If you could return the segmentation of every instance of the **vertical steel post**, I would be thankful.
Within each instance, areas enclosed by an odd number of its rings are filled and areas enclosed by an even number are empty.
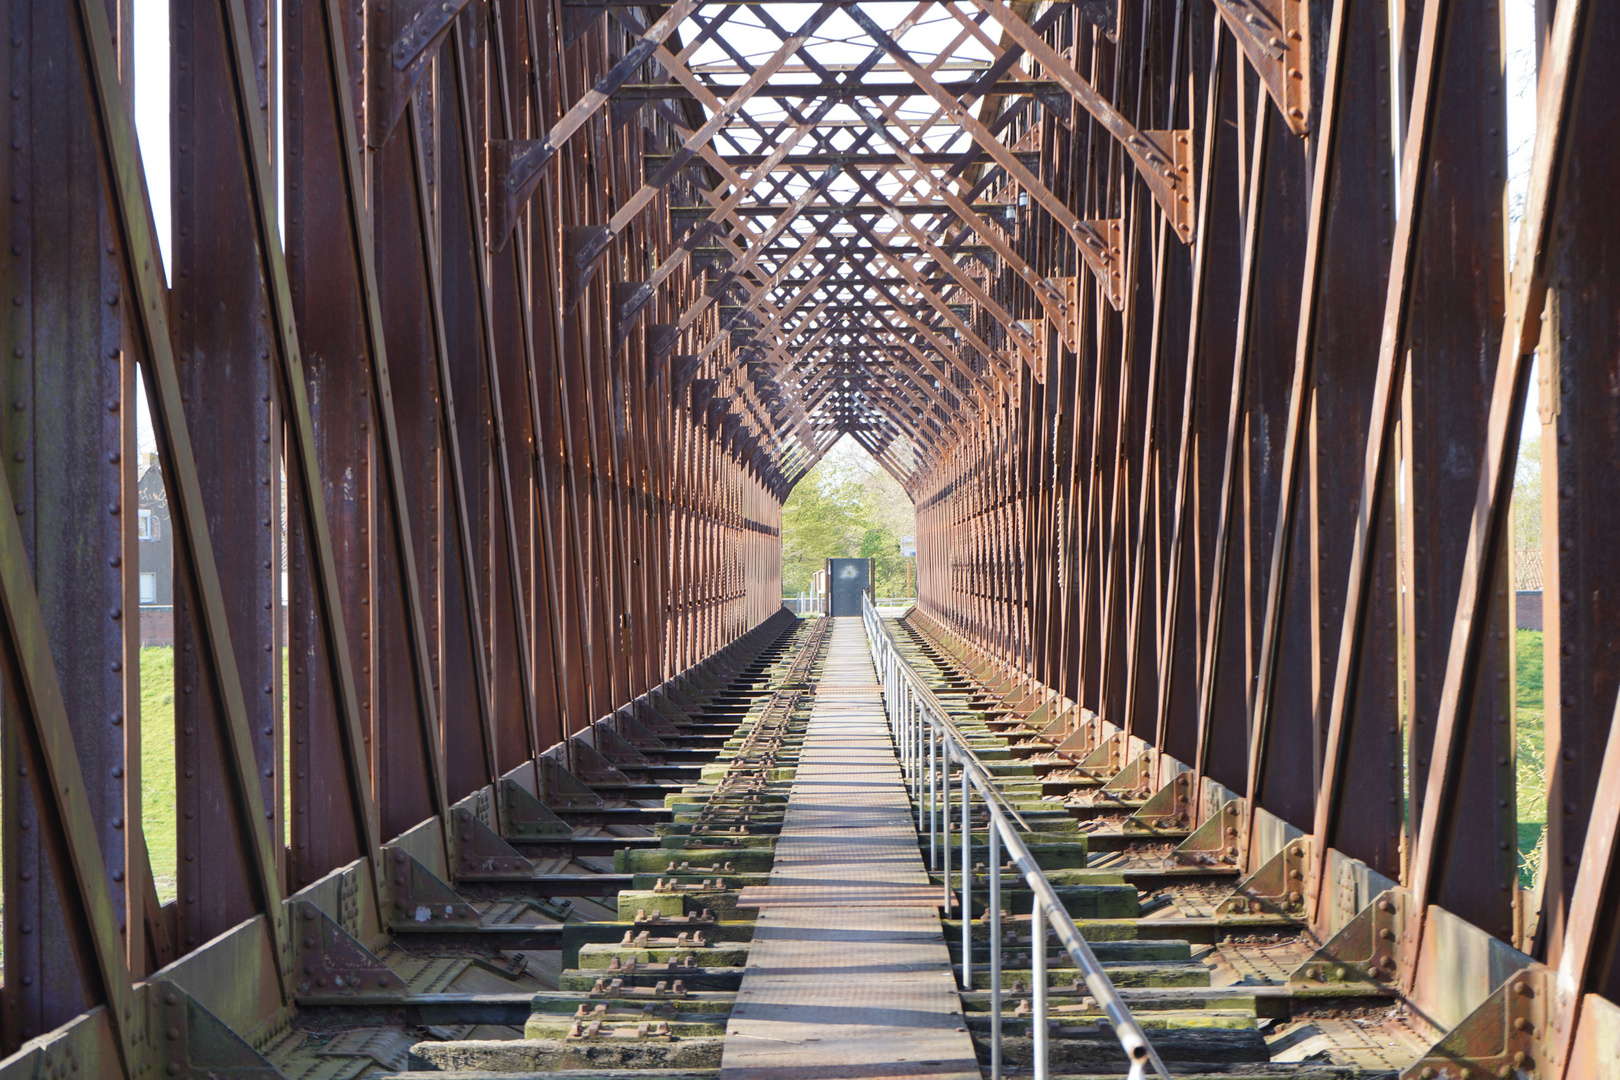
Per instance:
[[[940,791],[942,824],[941,843],[943,862],[942,884],[945,909],[949,913],[951,864],[951,846],[949,832],[950,824],[951,790],[949,765],[952,748],[949,743],[942,740],[941,779]]]
[[[972,954],[971,905],[971,808],[968,769],[964,766],[961,777],[961,819],[963,823],[961,864],[963,877],[961,901],[963,966],[962,973],[962,986],[965,991],[972,988]]]
[[[909,718],[913,763],[913,800],[918,812],[919,832],[922,824],[923,746],[924,731],[920,716],[916,709],[911,709]]]
[[[939,862],[937,848],[937,802],[936,739],[931,729],[928,740],[928,787],[927,824],[930,842],[929,864],[931,869],[937,869]]]
[[[912,761],[911,788],[913,803],[918,812],[919,830],[921,823],[921,783],[920,779],[921,727],[919,720],[914,711],[908,715],[908,751]]]
[[[1038,894],[1033,897],[1031,923],[1033,1068],[1035,1080],[1047,1080],[1048,1070],[1047,982],[1046,947],[1047,930],[1043,899]]]
[[[991,1016],[991,1080],[1000,1080],[1002,1073],[1002,1024],[1001,1007],[1002,985],[1002,942],[1000,876],[1000,837],[993,816],[988,828],[988,864],[989,870],[988,903],[990,930]]]

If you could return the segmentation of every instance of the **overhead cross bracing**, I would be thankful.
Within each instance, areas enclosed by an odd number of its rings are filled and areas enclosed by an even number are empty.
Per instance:
[[[1122,278],[1117,211],[1103,191],[1077,202],[1070,177],[1036,176],[1053,159],[1052,124],[1071,130],[1076,100],[1139,168],[1183,235],[1192,218],[1191,146],[1184,132],[1137,128],[1074,70],[1046,71],[1058,54],[1047,39],[1080,41],[1096,30],[1116,39],[1119,14],[1110,4],[1056,4],[1037,12],[993,2],[964,4],[689,4],[636,12],[605,9],[640,46],[657,79],[636,83],[628,64],[616,65],[535,148],[514,149],[510,188],[518,192],[597,100],[621,123],[638,121],[665,136],[669,148],[642,153],[640,186],[603,225],[583,228],[564,245],[565,272],[588,276],[614,240],[627,234],[659,197],[668,197],[669,247],[618,275],[610,317],[613,333],[630,334],[642,310],[679,266],[708,270],[706,285],[674,322],[648,328],[649,345],[672,353],[678,391],[691,378],[693,407],[742,432],[787,488],[847,433],[912,486],[966,423],[987,418],[1030,369],[1043,379],[1047,333],[1072,339],[1081,300],[1074,285],[1081,261],[1115,283]],[[1068,237],[1056,251],[1037,252],[1020,233],[1033,199]],[[597,7],[566,8],[576,30],[596,18]],[[1172,125],[1176,106],[1168,95],[1158,108]],[[719,324],[693,332],[717,306]]]

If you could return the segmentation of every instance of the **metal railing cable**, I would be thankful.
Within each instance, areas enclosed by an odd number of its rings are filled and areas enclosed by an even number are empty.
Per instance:
[[[1047,930],[1049,925],[1080,973],[1130,1062],[1129,1080],[1142,1080],[1150,1067],[1157,1076],[1168,1080],[1169,1074],[1013,825],[1017,814],[939,700],[903,654],[867,595],[862,597],[862,618],[883,690],[885,708],[917,815],[919,832],[927,829],[930,868],[943,871],[944,907],[950,908],[951,870],[952,765],[959,783],[960,861],[962,880],[962,988],[973,989],[972,892],[973,792],[987,817],[987,844],[990,1002],[991,1006],[991,1080],[1002,1078],[1002,931],[1001,872],[1004,856],[1022,875],[1032,893],[1031,927],[1033,1072],[1035,1080],[1048,1080]]]

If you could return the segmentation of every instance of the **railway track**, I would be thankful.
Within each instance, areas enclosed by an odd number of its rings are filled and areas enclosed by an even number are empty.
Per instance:
[[[323,960],[290,1022],[258,1048],[285,1076],[300,1079],[429,1075],[447,1077],[718,1078],[759,914],[738,902],[742,890],[769,884],[790,792],[821,681],[831,620],[782,621],[718,673],[672,698],[589,740],[557,754],[533,789],[508,777],[499,815],[480,805],[459,806],[450,867],[413,856],[407,837],[392,847],[397,919],[381,932],[353,934],[311,902]],[[1142,763],[1099,746],[1067,748],[1031,706],[976,678],[970,663],[917,620],[888,624],[906,657],[926,679],[1028,830],[1022,837],[1152,1045],[1175,1075],[1325,1080],[1392,1076],[1426,1049],[1436,1036],[1383,985],[1315,979],[1315,943],[1281,897],[1217,858],[1195,853],[1200,839],[1145,794]],[[1032,940],[1029,889],[1014,875],[1003,874],[1000,925],[990,923],[985,821],[978,809],[969,821],[975,865],[929,871],[929,880],[961,901],[940,914],[966,1030],[985,1076],[990,1068],[991,1002],[981,966],[992,935],[999,936],[1003,960],[1001,1064],[1006,1075],[1029,1071],[1034,1036],[1031,997],[1035,949],[1046,952],[1051,1075],[1122,1076],[1129,1065],[1102,1011],[1055,938]],[[960,965],[964,916],[980,969],[977,983],[964,987]]]

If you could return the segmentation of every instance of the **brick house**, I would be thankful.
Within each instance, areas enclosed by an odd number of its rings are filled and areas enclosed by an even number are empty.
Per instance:
[[[137,532],[139,551],[139,608],[141,641],[143,645],[173,645],[173,537],[163,479],[156,454],[151,454],[140,467],[137,476]]]

